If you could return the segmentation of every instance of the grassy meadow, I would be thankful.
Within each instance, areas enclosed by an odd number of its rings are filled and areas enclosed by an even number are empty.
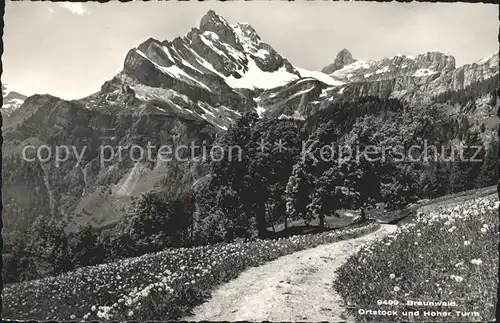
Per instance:
[[[3,290],[3,319],[69,320],[88,321],[101,320],[174,320],[190,313],[192,308],[209,298],[212,290],[218,285],[236,277],[248,267],[257,266],[287,254],[324,244],[360,236],[375,230],[380,226],[374,222],[317,234],[300,235],[282,239],[230,243],[190,248],[174,248],[143,256],[91,267],[84,267],[58,276],[8,285]]]
[[[360,314],[359,309],[398,310],[399,316],[384,316],[383,320],[438,321],[488,321],[494,319],[496,296],[498,256],[497,244],[498,238],[498,199],[496,194],[447,205],[438,205],[433,208],[428,208],[411,221],[400,226],[396,232],[362,247],[338,270],[335,288],[343,298],[352,315],[359,320],[367,320],[380,321],[381,316]],[[457,306],[435,306],[409,305],[407,301],[435,301],[455,302]],[[452,315],[439,317],[423,316],[423,311],[451,312]],[[419,316],[401,317],[403,311],[408,312],[419,311]],[[377,300],[386,301],[385,304],[377,304]],[[400,303],[389,305],[389,301],[396,301]],[[470,313],[465,316],[457,312]]]

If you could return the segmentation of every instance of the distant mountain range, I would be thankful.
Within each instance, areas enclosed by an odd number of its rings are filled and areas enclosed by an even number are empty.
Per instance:
[[[22,105],[22,104],[27,97],[28,96],[26,96],[15,91],[10,90],[5,84],[2,84],[2,93],[3,99],[2,114],[5,116],[10,116],[11,113]]]
[[[49,164],[26,165],[4,174],[6,230],[24,229],[39,216],[45,214],[65,218],[71,231],[84,222],[103,227],[117,221],[134,198],[148,190],[163,190],[174,196],[190,190],[205,174],[204,165],[197,160],[151,165],[115,161],[103,168],[99,166],[97,148],[103,144],[122,145],[153,143],[175,145],[213,141],[220,132],[226,130],[244,112],[254,110],[262,117],[306,120],[333,104],[367,97],[394,98],[411,105],[436,102],[447,103],[450,115],[461,114],[470,119],[474,128],[483,125],[491,132],[497,124],[494,109],[494,95],[498,74],[498,53],[472,64],[456,67],[454,57],[437,52],[428,52],[413,57],[398,55],[380,60],[359,61],[345,48],[321,71],[310,71],[294,65],[264,41],[250,25],[242,23],[231,24],[210,10],[201,20],[199,27],[191,29],[185,36],[163,41],[148,39],[127,53],[122,71],[103,84],[100,91],[82,99],[69,101],[48,95],[34,95],[28,98],[14,92],[4,93],[4,155],[12,159],[26,144],[71,145],[89,147],[83,166],[76,167],[70,162],[57,169]],[[22,195],[29,191],[30,196]]]

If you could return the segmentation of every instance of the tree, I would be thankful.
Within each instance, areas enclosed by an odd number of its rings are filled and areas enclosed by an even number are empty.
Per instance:
[[[252,236],[254,231],[261,237],[266,237],[268,223],[284,218],[286,223],[286,214],[279,214],[285,207],[284,193],[287,181],[300,148],[299,128],[295,122],[287,120],[265,119],[259,120],[255,113],[251,112],[243,115],[229,131],[221,136],[217,144],[223,147],[226,152],[237,146],[242,153],[240,158],[226,158],[222,160],[212,161],[211,166],[213,177],[208,189],[202,195],[199,199],[202,203],[200,221],[214,225],[214,220],[221,221],[216,227],[224,227],[228,230],[226,239],[230,240],[239,237],[247,237]],[[208,223],[203,218],[212,218]],[[221,233],[220,229],[212,232]],[[274,145],[281,143],[278,148]]]
[[[79,267],[99,264],[105,261],[106,257],[106,251],[99,238],[99,235],[96,230],[90,224],[86,224],[76,233],[71,236],[69,242],[70,255],[72,258],[72,262],[74,266]]]
[[[464,141],[460,146],[456,147],[451,169],[450,182],[451,189],[453,193],[472,189],[475,187],[476,181],[481,172],[481,170],[485,153],[482,141],[480,135],[476,132],[470,132],[466,137]]]
[[[287,183],[285,192],[286,208],[287,215],[292,219],[303,218],[307,221],[312,219],[308,217],[307,206],[311,203],[310,195],[312,183],[304,168],[304,163],[298,162],[293,168],[292,174],[289,178]]]
[[[161,250],[168,247],[179,246],[186,242],[189,228],[191,221],[190,214],[186,213],[182,201],[176,200],[170,201],[156,192],[149,192],[141,195],[140,197],[126,215],[124,221],[119,224],[116,235],[113,239],[115,244],[123,250],[126,250],[128,256],[140,255]]]
[[[40,216],[35,221],[28,231],[24,233],[20,233],[15,239],[13,247],[7,265],[5,269],[6,281],[19,281],[30,280],[52,275],[56,275],[74,268],[68,256],[68,241],[63,226],[60,222]]]
[[[490,145],[488,150],[485,153],[484,161],[483,161],[480,172],[476,180],[475,186],[478,188],[494,185],[498,182],[498,175],[497,171],[498,167],[498,148],[499,144],[498,140],[494,140]]]

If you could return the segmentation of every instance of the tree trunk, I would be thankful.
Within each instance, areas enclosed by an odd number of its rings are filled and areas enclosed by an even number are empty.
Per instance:
[[[258,237],[261,238],[265,238],[266,236],[267,231],[265,215],[265,207],[264,203],[256,203],[255,218],[256,216],[256,225],[258,233]]]
[[[323,215],[319,215],[319,227],[322,229],[326,228],[325,227],[325,216]]]

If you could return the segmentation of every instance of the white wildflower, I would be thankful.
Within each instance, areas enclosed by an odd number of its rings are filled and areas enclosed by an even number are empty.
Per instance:
[[[483,263],[481,259],[472,259],[471,262],[471,264],[477,265],[481,265]]]

